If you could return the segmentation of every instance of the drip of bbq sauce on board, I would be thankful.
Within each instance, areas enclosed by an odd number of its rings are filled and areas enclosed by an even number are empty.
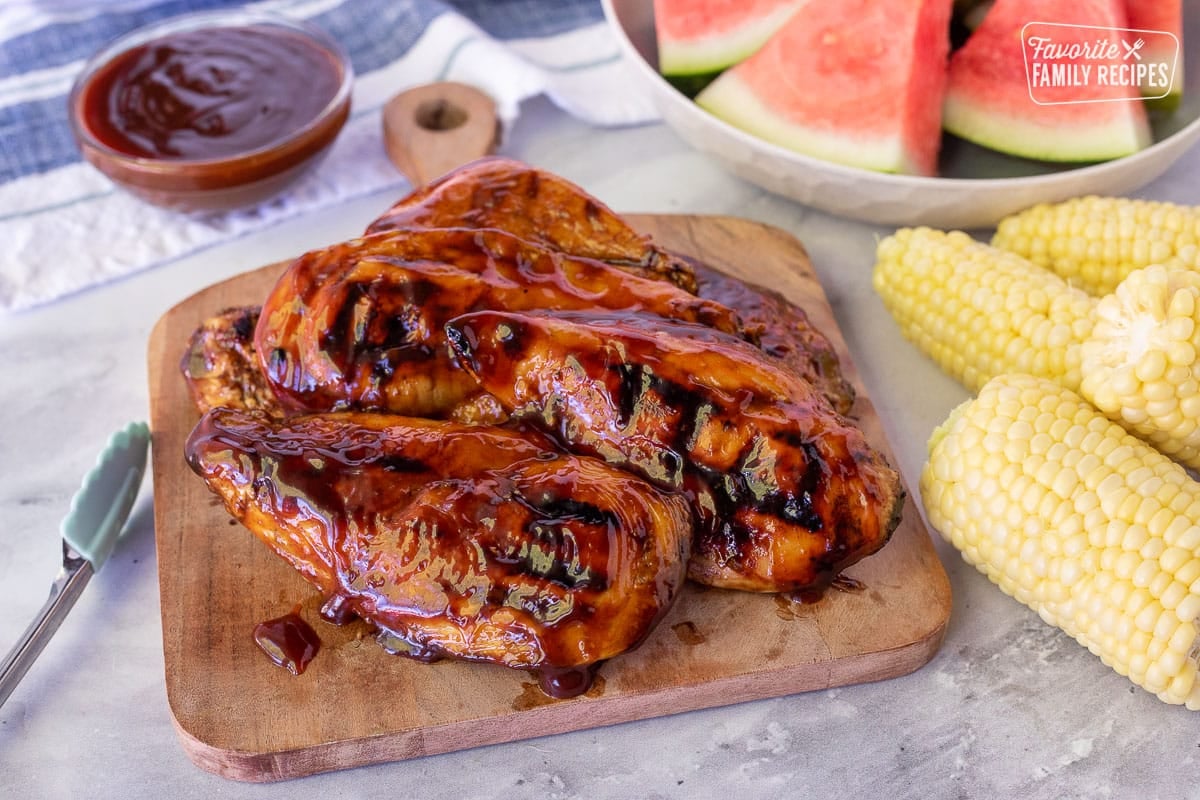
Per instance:
[[[867,587],[860,580],[844,575],[837,575],[827,586],[815,587],[780,593],[775,596],[775,602],[777,607],[776,614],[780,619],[789,620],[795,618],[795,607],[819,603],[829,589],[849,593],[861,593]]]
[[[825,592],[829,589],[850,593],[860,593],[865,589],[865,585],[856,579],[843,575],[836,575],[826,587],[817,587],[799,590],[781,595],[788,598],[790,602],[802,604],[811,604],[816,603],[823,599]]]
[[[587,666],[562,668],[552,667],[541,667],[535,671],[540,689],[548,696],[557,699],[567,699],[586,693],[591,687],[599,664],[592,664]]]
[[[168,34],[121,53],[96,73],[83,89],[82,106],[86,125],[99,141],[116,151],[137,157],[185,160],[222,158],[261,149],[280,141],[314,121],[337,94],[343,74],[333,55],[296,33],[263,25],[211,28]]]
[[[263,622],[255,626],[253,634],[256,644],[276,665],[288,669],[293,675],[300,675],[316,655],[321,645],[321,640],[309,624],[299,616],[300,606],[296,605],[291,612],[281,617]]]

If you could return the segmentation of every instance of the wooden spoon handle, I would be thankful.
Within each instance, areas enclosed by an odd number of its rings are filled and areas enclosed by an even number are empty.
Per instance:
[[[451,170],[494,151],[499,139],[499,127],[494,100],[477,89],[461,83],[440,82],[420,86],[400,93],[385,105],[383,111],[384,142],[389,159],[418,188]]]

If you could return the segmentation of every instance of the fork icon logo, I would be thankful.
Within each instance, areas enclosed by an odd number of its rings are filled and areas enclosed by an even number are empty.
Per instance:
[[[1139,52],[1145,44],[1144,40],[1139,37],[1132,45],[1128,42],[1124,40],[1121,42],[1126,51],[1124,55],[1123,59],[1127,61],[1132,57],[1138,61],[1142,61],[1142,56]]]

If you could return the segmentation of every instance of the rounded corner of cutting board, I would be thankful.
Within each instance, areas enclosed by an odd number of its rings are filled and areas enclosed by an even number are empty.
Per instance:
[[[929,575],[936,581],[939,576],[944,584],[944,591],[939,593],[938,613],[929,616],[930,626],[927,631],[908,646],[914,657],[912,668],[902,672],[897,672],[894,677],[916,671],[931,661],[941,648],[952,616],[952,593],[948,576],[938,561],[938,569],[929,571]]]
[[[171,720],[182,749],[189,760],[201,769],[224,778],[246,783],[267,783],[306,777],[321,773],[404,759],[423,754],[385,740],[373,741],[369,736],[359,740],[332,741],[280,750],[264,748],[255,750],[250,742],[244,748],[233,742],[222,744],[189,727],[189,722],[195,722],[186,711],[176,708],[176,692],[183,688],[168,681],[168,703]],[[196,728],[206,727],[202,722]],[[210,727],[210,733],[217,733]]]
[[[246,782],[263,782],[271,780],[274,773],[271,755],[262,753],[245,752],[219,747],[188,729],[188,714],[177,711],[172,683],[168,680],[168,707],[172,723],[181,746],[188,759],[199,768],[226,778]]]

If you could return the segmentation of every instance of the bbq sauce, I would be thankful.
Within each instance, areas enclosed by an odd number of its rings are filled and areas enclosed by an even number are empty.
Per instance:
[[[337,626],[342,626],[356,619],[357,615],[352,608],[346,596],[336,594],[327,598],[325,602],[321,607],[319,613],[323,620]]]
[[[827,585],[809,587],[776,595],[776,603],[781,611],[790,612],[793,605],[810,605],[818,603],[822,600],[829,589],[847,593],[861,593],[867,587],[861,581],[845,575],[839,574],[832,579]],[[792,617],[781,615],[781,617],[787,619]]]
[[[299,615],[300,608],[298,604],[291,612],[281,617],[263,622],[255,626],[253,635],[257,645],[275,665],[288,669],[293,675],[301,675],[320,649],[321,640],[315,631]]]
[[[544,666],[534,671],[538,679],[538,685],[542,692],[548,696],[557,699],[565,699],[575,697],[585,693],[591,688],[599,664],[591,664],[583,666],[563,668]]]
[[[337,94],[343,74],[332,55],[300,35],[261,24],[242,27],[209,28],[170,34],[123,52],[106,65],[85,85],[82,105],[85,124],[99,141],[116,151],[136,157],[181,160],[217,159],[266,148],[313,122]]]

